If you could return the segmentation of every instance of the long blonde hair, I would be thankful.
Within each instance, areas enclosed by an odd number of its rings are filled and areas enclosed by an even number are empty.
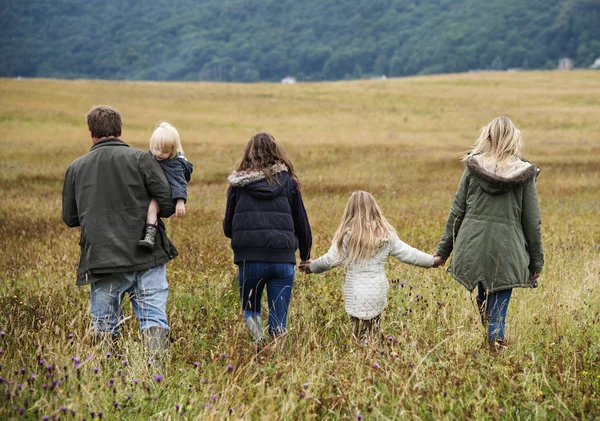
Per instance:
[[[475,143],[471,152],[462,158],[463,161],[467,160],[471,155],[480,154],[485,164],[494,163],[499,169],[513,157],[519,158],[522,145],[522,138],[521,131],[517,129],[509,118],[502,116],[494,119],[486,126],[482,128],[479,138]]]
[[[236,171],[262,171],[270,185],[277,179],[277,174],[273,174],[272,167],[277,164],[284,164],[287,168],[287,172],[296,182],[300,188],[300,183],[292,161],[287,151],[276,143],[274,137],[268,133],[261,132],[254,135],[245,146],[242,158],[237,166]]]
[[[358,262],[363,262],[370,258],[380,246],[381,240],[387,238],[392,235],[395,231],[383,214],[374,198],[370,193],[363,191],[355,191],[352,194],[346,206],[339,226],[334,236],[333,241],[337,248],[340,254],[344,256],[345,263]]]

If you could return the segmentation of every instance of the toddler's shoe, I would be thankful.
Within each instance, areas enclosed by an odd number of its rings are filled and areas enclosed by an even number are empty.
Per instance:
[[[150,251],[154,249],[157,232],[157,225],[153,224],[147,224],[145,228],[145,234],[143,239],[138,242],[138,246],[146,249]]]

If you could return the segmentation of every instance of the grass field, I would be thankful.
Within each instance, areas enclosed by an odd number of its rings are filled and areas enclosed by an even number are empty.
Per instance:
[[[260,84],[158,83],[0,79],[0,392],[0,419],[106,419],[159,420],[192,419],[600,419],[600,72],[587,71],[558,72],[488,73],[367,81],[286,85]],[[462,169],[459,159],[477,137],[479,128],[498,115],[508,115],[524,133],[524,155],[543,169],[538,181],[546,262],[537,290],[515,289],[508,314],[507,335],[513,347],[497,355],[483,348],[484,333],[468,292],[441,269],[420,269],[391,260],[387,276],[395,280],[382,321],[382,337],[364,347],[353,342],[342,295],[343,270],[337,269],[322,275],[296,275],[286,341],[268,346],[258,358],[242,325],[231,249],[221,230],[228,176],[248,139],[257,131],[268,131],[290,151],[299,170],[314,239],[313,258],[326,251],[350,193],[358,188],[372,193],[404,242],[432,253],[440,237]],[[159,382],[145,364],[136,317],[125,322],[119,354],[109,356],[89,343],[89,287],[75,287],[79,230],[66,228],[60,219],[62,178],[67,165],[92,146],[83,115],[95,104],[115,105],[124,116],[124,141],[143,149],[158,119],[168,120],[180,130],[187,157],[195,164],[186,219],[166,221],[168,232],[181,255],[167,266],[170,289],[168,309],[174,337],[170,363]],[[133,315],[127,302],[125,315]]]

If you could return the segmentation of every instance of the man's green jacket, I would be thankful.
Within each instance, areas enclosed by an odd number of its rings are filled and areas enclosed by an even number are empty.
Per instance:
[[[158,221],[159,228],[154,249],[151,253],[136,245],[143,236],[148,208],[151,198],[156,198],[160,207],[160,217],[169,217],[174,213],[175,207],[168,182],[159,164],[150,153],[130,147],[118,138],[107,138],[96,143],[88,153],[72,162],[66,172],[63,188],[62,220],[70,227],[81,226],[81,253],[76,285],[85,285],[101,279],[112,273],[141,271],[166,263],[177,255],[177,250],[168,238],[162,221]]]

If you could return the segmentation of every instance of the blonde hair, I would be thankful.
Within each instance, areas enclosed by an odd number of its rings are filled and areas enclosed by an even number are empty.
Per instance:
[[[346,206],[339,226],[334,236],[333,241],[341,255],[343,255],[346,263],[357,262],[363,262],[370,258],[380,246],[381,240],[387,238],[396,231],[386,219],[374,198],[370,193],[363,191],[355,191],[352,194]]]
[[[261,171],[270,185],[276,179],[278,174],[273,174],[272,169],[273,165],[280,164],[284,164],[287,168],[287,172],[296,182],[300,189],[300,183],[298,177],[290,157],[286,150],[277,144],[274,138],[271,134],[262,132],[254,135],[245,146],[242,158],[237,166],[236,171]]]
[[[522,145],[522,138],[521,131],[517,129],[509,118],[502,116],[494,119],[486,126],[482,128],[479,138],[475,143],[471,152],[462,158],[463,161],[467,160],[470,155],[479,154],[482,156],[484,163],[493,163],[498,167],[502,167],[511,158],[515,157],[519,158]]]
[[[180,141],[179,134],[176,128],[167,122],[160,120],[150,138],[150,150],[165,153],[169,153],[169,159],[175,158],[178,153],[184,154]]]

